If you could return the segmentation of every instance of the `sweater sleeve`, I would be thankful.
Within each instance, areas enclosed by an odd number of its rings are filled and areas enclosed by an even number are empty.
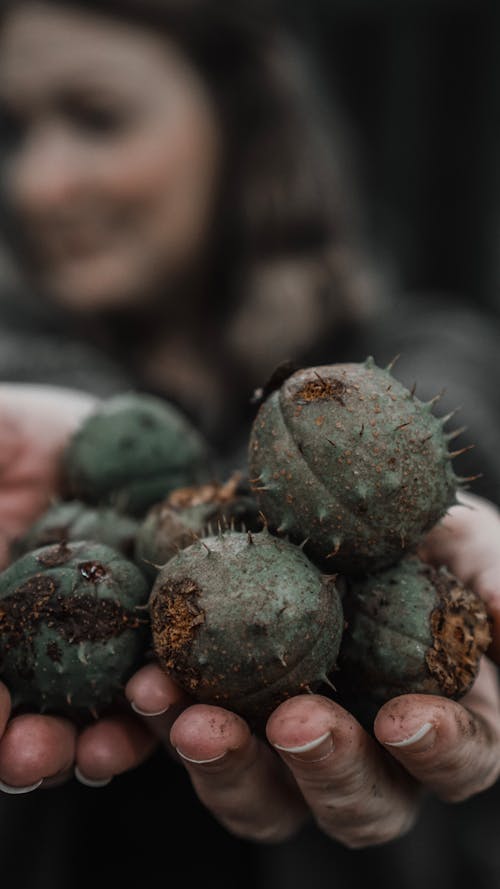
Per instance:
[[[132,379],[123,368],[91,344],[79,339],[61,320],[57,313],[43,307],[34,306],[28,297],[10,292],[2,292],[0,296],[0,382],[32,383],[61,386],[78,389],[102,397],[107,397],[133,387]]]
[[[455,472],[460,476],[482,476],[470,483],[470,491],[500,504],[500,387],[497,382],[500,359],[500,325],[496,319],[484,316],[465,306],[457,307],[422,299],[415,303],[403,301],[390,312],[377,320],[374,342],[379,345],[375,357],[378,364],[386,364],[399,355],[394,368],[394,376],[410,388],[416,383],[416,396],[425,401],[443,392],[442,398],[434,409],[435,414],[443,416],[451,411],[458,411],[445,427],[449,431],[465,426],[467,430],[452,442],[450,449],[457,450],[472,444],[474,448],[454,459]]]

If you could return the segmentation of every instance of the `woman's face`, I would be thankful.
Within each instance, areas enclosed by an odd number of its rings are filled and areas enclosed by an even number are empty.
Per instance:
[[[200,77],[180,51],[160,37],[127,24],[44,2],[23,2],[8,15],[0,35],[0,118],[0,130],[8,137],[3,173],[4,187],[28,248],[30,268],[38,283],[57,300],[81,312],[139,304],[200,259],[209,234],[220,153],[218,120],[210,97]]]

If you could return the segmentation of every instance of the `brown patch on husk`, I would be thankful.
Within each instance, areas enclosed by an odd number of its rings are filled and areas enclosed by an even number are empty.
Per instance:
[[[345,406],[344,396],[347,390],[346,384],[340,380],[336,379],[323,379],[318,375],[316,378],[305,383],[293,396],[295,401],[314,402],[322,400],[335,401],[342,406]]]
[[[193,691],[199,684],[201,677],[190,667],[186,669],[185,660],[195,636],[197,627],[205,622],[205,614],[196,601],[202,592],[195,582],[187,578],[179,581],[169,581],[161,586],[152,600],[152,627],[155,652],[162,667],[168,671],[181,672],[184,680]]]
[[[42,575],[35,575],[22,585],[11,595],[0,601],[0,634],[4,637],[3,646],[6,652],[26,644],[31,645],[41,623],[53,629],[69,644],[78,644],[82,642],[106,642],[120,635],[128,629],[136,629],[147,622],[144,618],[140,618],[117,602],[111,599],[99,599],[94,596],[86,595],[66,597],[57,593],[57,586],[53,578]]]
[[[214,483],[191,487],[180,488],[170,494],[167,500],[168,505],[174,509],[177,510],[209,504],[221,505],[231,502],[236,496],[238,487],[241,481],[241,473],[235,473],[227,482],[223,484]]]
[[[490,623],[484,603],[476,594],[462,586],[456,579],[436,571],[433,581],[439,594],[439,603],[430,616],[430,623],[433,645],[426,653],[426,663],[431,675],[444,695],[453,698],[459,698],[471,687],[477,675],[480,658],[487,650],[491,642]]]
[[[43,553],[37,556],[37,561],[42,565],[49,568],[56,567],[63,565],[70,561],[73,557],[73,553],[66,540],[63,540],[59,543],[51,547]]]

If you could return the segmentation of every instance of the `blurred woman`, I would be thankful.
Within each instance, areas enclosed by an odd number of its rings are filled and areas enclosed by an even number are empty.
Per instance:
[[[102,396],[133,387],[157,393],[178,404],[201,428],[226,466],[240,464],[252,413],[251,394],[283,358],[306,364],[361,359],[374,350],[380,364],[404,348],[403,377],[417,372],[421,390],[449,382],[449,401],[472,391],[466,414],[481,442],[482,467],[490,469],[486,494],[494,498],[500,478],[496,444],[500,412],[484,383],[496,357],[495,337],[470,312],[457,313],[451,322],[445,309],[382,304],[355,245],[352,191],[345,188],[332,144],[342,144],[339,130],[329,135],[297,52],[264,6],[219,0],[142,0],[79,2],[17,0],[1,4],[0,91],[4,228],[22,275],[22,286],[4,290],[0,305],[0,527],[5,547],[40,512],[57,486],[57,458],[70,432]],[[464,799],[490,786],[498,776],[500,716],[494,669],[489,661],[465,704],[412,695],[389,703],[379,712],[373,738],[343,708],[320,696],[295,698],[278,708],[269,721],[266,742],[253,737],[243,720],[221,709],[195,706],[152,664],[130,679],[123,709],[78,732],[66,718],[11,712],[8,691],[0,684],[0,857],[2,871],[30,887],[87,884],[97,857],[107,879],[131,883],[178,874],[187,882],[235,886],[353,885],[365,863],[398,870],[401,885],[412,886],[418,869],[408,869],[399,847],[368,859],[346,851],[396,839],[414,824],[423,787],[448,800]],[[499,520],[495,508],[477,499],[474,511],[459,510],[428,539],[428,558],[445,562],[486,597],[496,618]],[[199,799],[221,825],[205,814],[163,746],[175,749]],[[456,869],[450,865],[443,878],[456,887]],[[247,841],[277,843],[268,853]],[[22,854],[27,831],[33,855]],[[297,833],[309,819],[320,827]],[[180,859],[181,842],[194,852]]]

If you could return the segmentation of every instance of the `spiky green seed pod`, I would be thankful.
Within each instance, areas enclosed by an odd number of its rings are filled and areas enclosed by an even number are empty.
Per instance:
[[[80,501],[54,503],[29,529],[23,536],[15,541],[12,550],[12,557],[17,558],[26,553],[48,545],[68,541],[92,540],[109,546],[121,552],[129,558],[133,557],[139,523],[130,516],[124,515],[111,508],[94,509]]]
[[[492,640],[486,609],[481,599],[468,589],[444,567],[438,570],[424,563],[416,557],[407,557],[398,564],[382,572],[359,579],[350,578],[346,583],[348,588],[343,601],[348,625],[342,641],[337,682],[339,688],[364,704],[371,702],[375,710],[392,697],[408,693],[434,694],[456,699],[462,697],[471,686],[478,672],[480,659]]]
[[[225,529],[258,531],[263,527],[257,503],[244,489],[240,482],[240,476],[236,474],[224,484],[213,483],[200,486],[179,489],[171,493],[167,499],[151,508],[139,528],[136,536],[135,557],[137,563],[154,581],[160,568],[180,550],[192,544],[196,539],[214,533],[218,528]]]
[[[362,573],[394,563],[411,549],[455,501],[458,480],[453,471],[443,426],[446,419],[434,417],[431,403],[425,404],[393,377],[388,369],[379,369],[370,359],[363,364],[342,364],[301,370],[289,377],[260,407],[252,427],[249,446],[250,473],[256,495],[271,528],[299,543],[307,538],[306,553],[326,570],[337,570],[343,573]]]
[[[121,693],[124,684],[142,660],[148,640],[148,618],[144,608],[148,595],[148,587],[142,574],[136,566],[110,547],[87,542],[71,542],[41,548],[22,557],[0,575],[0,676],[10,690],[15,705],[21,704],[43,711],[47,710],[73,712],[83,708],[102,709]]]
[[[71,496],[92,504],[107,503],[122,511],[141,516],[154,503],[159,502],[171,491],[179,487],[206,481],[210,474],[208,466],[208,448],[196,430],[180,412],[166,401],[142,393],[132,393],[114,397],[102,402],[98,409],[83,422],[70,441],[63,456],[63,467]]]
[[[159,574],[151,594],[150,607],[154,650],[159,663],[195,700],[226,707],[259,724],[287,697],[318,688],[335,665],[343,629],[342,608],[333,577],[323,577],[298,547],[274,537],[265,530],[254,535],[230,531],[193,544],[171,559]]]

